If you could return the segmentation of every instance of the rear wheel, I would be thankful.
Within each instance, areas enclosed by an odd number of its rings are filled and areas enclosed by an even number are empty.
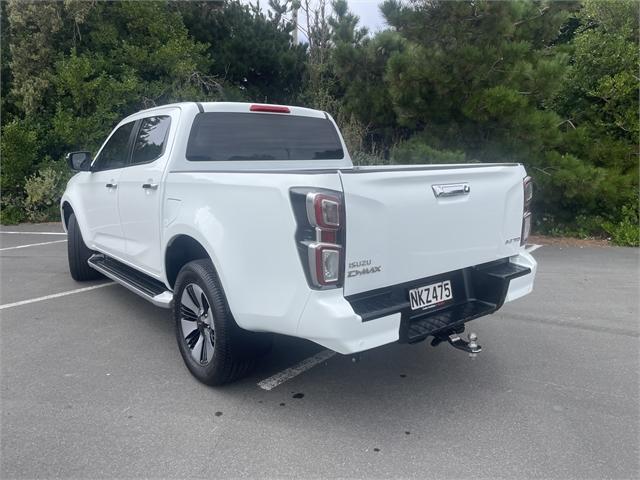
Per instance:
[[[88,264],[88,260],[95,252],[89,249],[83,241],[82,235],[76,219],[75,214],[72,213],[69,218],[67,229],[67,241],[68,261],[70,273],[73,279],[77,281],[82,281],[95,280],[103,277],[100,273],[92,268]]]
[[[180,352],[187,367],[198,380],[209,385],[219,385],[230,382],[245,375],[253,366],[257,357],[268,349],[270,337],[244,330],[237,326],[231,314],[217,276],[212,264],[209,260],[195,260],[185,265],[178,274],[174,290],[174,316],[176,336]]]

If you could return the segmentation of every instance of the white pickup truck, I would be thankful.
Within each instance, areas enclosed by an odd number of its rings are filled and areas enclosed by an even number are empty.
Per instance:
[[[432,336],[434,345],[444,340],[469,353],[480,351],[473,335],[468,342],[459,338],[466,322],[490,313],[531,291],[537,264],[525,248],[530,226],[531,183],[521,164],[486,164],[354,167],[335,123],[326,112],[291,106],[233,103],[188,103],[157,107],[131,115],[119,123],[93,159],[89,152],[72,152],[66,158],[77,174],[70,180],[61,201],[61,214],[67,234],[70,275],[78,281],[107,276],[157,305],[172,309],[179,349],[189,370],[201,381],[215,386],[240,377],[269,346],[271,332],[310,340],[342,354],[352,354],[393,342],[413,343]]]

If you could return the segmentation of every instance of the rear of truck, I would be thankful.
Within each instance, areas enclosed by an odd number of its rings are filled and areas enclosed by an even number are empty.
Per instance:
[[[537,264],[525,248],[530,226],[531,183],[520,164],[491,164],[354,167],[333,120],[324,112],[294,107],[264,105],[209,103],[184,113],[191,132],[175,148],[177,155],[167,179],[167,197],[179,206],[165,228],[165,241],[186,231],[204,245],[217,270],[237,324],[248,330],[274,332],[305,338],[345,355],[397,341],[411,343],[430,337],[440,338],[463,331],[465,323],[493,312],[531,291]]]
[[[532,290],[537,263],[525,249],[530,227],[531,184],[522,166],[515,164],[473,164],[411,167],[365,167],[340,171],[342,192],[310,192],[305,197],[306,210],[295,217],[304,232],[310,224],[316,231],[299,241],[306,244],[310,285],[314,289],[299,322],[297,334],[341,353],[354,353],[395,341],[414,343],[430,336],[442,339],[462,332],[465,323],[496,311],[506,302],[521,297]],[[303,201],[293,194],[294,204]]]

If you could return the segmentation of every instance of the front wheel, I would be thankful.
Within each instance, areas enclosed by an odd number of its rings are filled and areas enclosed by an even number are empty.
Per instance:
[[[89,258],[95,253],[87,247],[83,239],[75,214],[72,213],[69,218],[67,229],[67,240],[68,262],[70,273],[73,279],[77,281],[85,281],[103,278],[102,274],[90,267],[88,263]]]
[[[257,357],[267,349],[270,338],[257,333],[249,332],[238,327],[230,312],[216,273],[211,262],[207,260],[195,260],[185,265],[179,273],[175,284],[173,306],[176,336],[180,352],[187,367],[194,376],[203,383],[211,385],[219,385],[230,382],[245,375],[253,366]]]

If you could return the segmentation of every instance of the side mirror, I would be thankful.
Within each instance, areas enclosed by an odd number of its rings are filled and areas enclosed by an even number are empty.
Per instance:
[[[66,155],[66,159],[70,168],[75,171],[89,171],[91,164],[91,156],[90,152],[84,151],[77,151],[75,152],[71,152]]]

